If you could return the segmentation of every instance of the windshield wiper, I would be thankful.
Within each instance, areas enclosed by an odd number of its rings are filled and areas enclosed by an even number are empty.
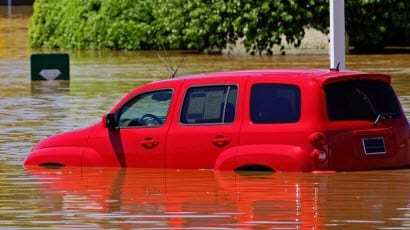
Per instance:
[[[378,124],[381,120],[391,119],[397,114],[393,113],[379,113],[373,123],[374,126]]]
[[[373,105],[371,100],[370,99],[367,94],[364,93],[364,92],[357,88],[355,88],[355,90],[358,94],[362,96],[363,101],[369,106],[373,114],[377,115],[378,113],[377,114],[376,110]]]

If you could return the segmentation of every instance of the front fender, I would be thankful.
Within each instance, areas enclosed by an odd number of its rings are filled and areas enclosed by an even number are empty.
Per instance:
[[[107,164],[102,158],[100,153],[99,153],[95,150],[91,148],[86,148],[84,151],[82,165],[84,167],[98,167],[115,166],[119,167],[121,165],[117,164]]]
[[[276,171],[309,171],[313,170],[313,162],[310,157],[310,154],[306,153],[301,147],[297,146],[287,145],[273,144],[264,144],[262,145],[252,145],[242,146],[238,147],[238,150],[236,156],[236,164],[235,168],[238,168],[249,165],[259,165],[268,167]]]
[[[82,155],[85,147],[67,146],[64,147],[53,147],[38,149],[31,152],[26,158],[24,162],[24,166],[31,165],[48,165],[53,166],[51,165],[60,166],[82,166]]]

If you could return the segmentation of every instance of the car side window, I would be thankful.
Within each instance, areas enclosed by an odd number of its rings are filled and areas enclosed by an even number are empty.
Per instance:
[[[180,120],[181,124],[215,124],[232,123],[235,117],[238,86],[234,85],[215,85],[213,86],[206,86],[192,87],[188,89],[184,99]]]
[[[288,123],[297,122],[300,118],[300,113],[301,101],[300,90],[296,85],[282,84],[256,84],[251,88],[250,109],[251,122],[256,123]]]
[[[126,103],[120,110],[118,122],[118,127],[130,127],[153,126],[160,126],[165,122],[169,107],[172,95],[172,90],[163,90],[144,93],[136,96]]]

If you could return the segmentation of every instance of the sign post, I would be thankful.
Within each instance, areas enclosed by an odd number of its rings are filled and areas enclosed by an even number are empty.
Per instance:
[[[69,55],[64,53],[52,53],[48,54],[31,54],[31,81],[52,80],[69,80]]]

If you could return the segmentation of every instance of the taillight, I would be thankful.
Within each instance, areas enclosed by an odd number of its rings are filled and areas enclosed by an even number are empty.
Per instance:
[[[321,132],[316,132],[309,135],[309,140],[310,142],[313,146],[314,147],[318,149],[323,149],[326,145],[327,147],[328,141],[325,135]]]
[[[316,150],[313,150],[311,155],[314,160],[320,163],[323,163],[327,161],[328,156],[326,152],[324,151],[319,150],[315,149]]]
[[[310,135],[309,136],[309,140],[312,145],[315,149],[311,152],[311,156],[316,165],[319,169],[327,169],[328,167],[328,140],[323,132],[315,132]]]

